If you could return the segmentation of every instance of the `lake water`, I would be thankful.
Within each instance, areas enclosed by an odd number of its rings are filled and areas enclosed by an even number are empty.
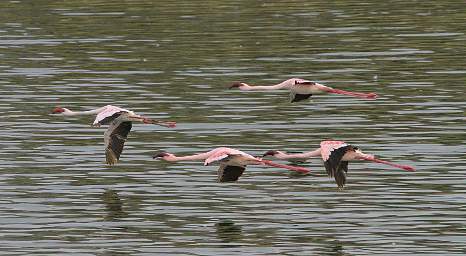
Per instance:
[[[7,255],[394,255],[462,255],[466,254],[465,109],[466,4],[460,1],[193,1],[77,1],[0,1],[0,110],[2,114],[0,121],[0,253]],[[230,146],[257,155],[271,149],[294,151],[313,150],[324,139],[344,140],[384,159],[415,166],[418,172],[410,173],[371,163],[351,162],[346,189],[338,190],[333,180],[327,177],[322,163],[317,159],[303,165],[313,170],[309,176],[294,175],[276,168],[250,167],[237,183],[215,183],[217,167],[194,162],[168,163],[151,159],[154,153],[163,150],[183,154],[206,151],[218,146]],[[111,168],[105,165],[103,139],[104,128],[91,128],[93,117],[58,118],[48,115],[55,106],[86,110],[112,103],[155,118],[178,121],[176,129],[135,124],[119,163]],[[379,99],[372,101],[336,95],[321,95],[297,104],[288,104],[288,92],[245,92],[225,89],[232,81],[244,81],[256,84],[272,84],[292,77],[299,77],[320,82],[338,89],[379,93]]]

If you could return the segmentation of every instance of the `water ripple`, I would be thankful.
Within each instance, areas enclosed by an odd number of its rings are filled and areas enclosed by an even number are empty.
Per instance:
[[[18,1],[0,2],[4,14],[0,18],[1,75],[0,88],[0,139],[0,205],[1,249],[9,255],[53,254],[88,255],[104,254],[259,255],[358,255],[390,254],[463,255],[466,248],[464,236],[465,163],[464,43],[463,6],[441,3],[399,3],[395,6],[385,3],[339,3],[335,5],[312,1],[252,3],[232,2],[167,2],[156,6],[142,1],[121,2],[111,0],[83,4],[46,1],[34,7],[34,16],[29,6]],[[220,146],[232,146],[258,156],[271,149],[301,152],[315,149],[323,139],[345,140],[383,159],[415,166],[418,171],[410,173],[372,163],[350,162],[347,188],[338,191],[333,180],[327,176],[322,161],[318,158],[299,164],[312,170],[309,175],[297,175],[274,167],[250,166],[237,183],[215,183],[217,166],[205,166],[198,162],[168,163],[152,159],[153,154],[162,150],[182,154],[192,154]],[[153,118],[178,121],[176,129],[134,124],[119,163],[115,166],[105,166],[103,128],[91,128],[93,117],[59,118],[48,114],[56,105],[78,110],[87,110],[107,104],[116,104]],[[378,93],[379,99],[371,101],[338,95],[314,95],[311,100],[289,105],[287,91],[246,92],[225,89],[235,80],[268,85],[292,77],[300,77],[321,82],[338,89]]]

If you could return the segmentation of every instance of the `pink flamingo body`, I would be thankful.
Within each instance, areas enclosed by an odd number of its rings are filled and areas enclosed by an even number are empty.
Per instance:
[[[109,126],[104,135],[104,139],[106,150],[106,163],[113,166],[118,160],[123,150],[124,144],[131,129],[133,121],[140,122],[147,124],[155,124],[167,127],[175,127],[177,123],[173,122],[159,121],[151,119],[138,115],[131,111],[118,107],[109,105],[92,110],[86,111],[72,111],[66,108],[56,107],[52,112],[53,115],[64,116],[97,115],[92,125],[92,126],[97,127],[108,124]]]
[[[313,151],[296,154],[290,154],[280,151],[269,151],[264,154],[264,156],[270,155],[278,159],[288,160],[295,159],[306,159],[314,157],[322,157],[328,175],[335,178],[336,182],[339,187],[343,187],[346,183],[346,174],[348,170],[348,161],[365,160],[388,165],[408,171],[415,171],[415,169],[410,166],[397,164],[375,158],[375,156],[370,154],[365,154],[357,148],[342,141],[322,141],[319,148]]]
[[[275,163],[271,161],[261,159],[235,149],[224,147],[219,147],[207,152],[185,156],[177,156],[173,154],[165,152],[159,153],[154,156],[154,158],[161,158],[166,161],[173,162],[181,161],[204,160],[204,165],[208,165],[215,162],[219,162],[220,166],[218,170],[218,182],[224,182],[237,181],[244,171],[247,165],[266,165],[290,170],[302,173],[307,173],[310,171],[305,168]]]
[[[258,86],[253,86],[243,82],[236,82],[232,84],[229,88],[238,88],[243,91],[262,90],[275,90],[286,89],[290,91],[290,98],[291,102],[296,102],[304,100],[310,98],[313,94],[326,93],[341,94],[356,97],[370,99],[375,99],[378,95],[374,93],[366,93],[352,92],[336,89],[323,85],[319,83],[302,79],[296,78],[292,78],[279,83],[274,85]]]

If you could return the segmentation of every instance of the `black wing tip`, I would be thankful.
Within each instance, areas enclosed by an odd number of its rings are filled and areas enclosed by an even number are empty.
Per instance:
[[[335,174],[334,177],[335,175],[335,180],[337,184],[337,185],[339,188],[343,188],[346,184],[346,175],[342,170],[338,170]]]
[[[218,183],[222,183],[237,182],[239,179],[239,177],[238,177],[234,179],[233,178],[229,179],[222,178],[218,180]]]
[[[325,167],[326,171],[329,176],[334,178],[339,188],[343,188],[346,183],[346,174],[348,170],[348,161],[342,161],[343,156],[349,151],[354,150],[354,146],[348,145],[347,146],[341,147],[332,151],[327,161],[324,162]]]
[[[217,182],[221,183],[230,182],[236,182],[242,175],[243,174],[246,167],[236,166],[230,166],[228,165],[224,167],[220,167],[219,169]]]
[[[106,163],[111,166],[116,164],[117,163],[119,159],[111,149],[107,148],[106,151]]]
[[[308,99],[313,95],[311,94],[295,94],[291,101],[291,103],[303,101]]]

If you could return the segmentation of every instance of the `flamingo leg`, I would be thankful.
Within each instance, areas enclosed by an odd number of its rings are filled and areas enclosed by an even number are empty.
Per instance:
[[[293,171],[294,171],[306,174],[310,172],[310,170],[302,167],[286,165],[282,164],[280,164],[267,160],[262,160],[258,162],[269,166],[271,166],[286,169]]]
[[[377,98],[377,94],[375,93],[366,93],[352,92],[336,89],[330,88],[326,88],[325,91],[329,93],[339,94],[346,95],[363,98],[370,99],[375,99]]]
[[[408,171],[415,171],[415,168],[407,165],[402,165],[390,162],[383,160],[382,160],[375,158],[364,157],[360,159],[374,162],[389,165],[398,168]]]
[[[156,124],[158,125],[167,127],[172,128],[176,127],[176,122],[172,121],[163,121],[148,119],[144,119],[143,122],[147,124]]]
[[[164,121],[156,120],[140,116],[131,116],[131,118],[136,119],[146,124],[154,124],[167,127],[172,128],[176,127],[176,122],[172,121]]]

